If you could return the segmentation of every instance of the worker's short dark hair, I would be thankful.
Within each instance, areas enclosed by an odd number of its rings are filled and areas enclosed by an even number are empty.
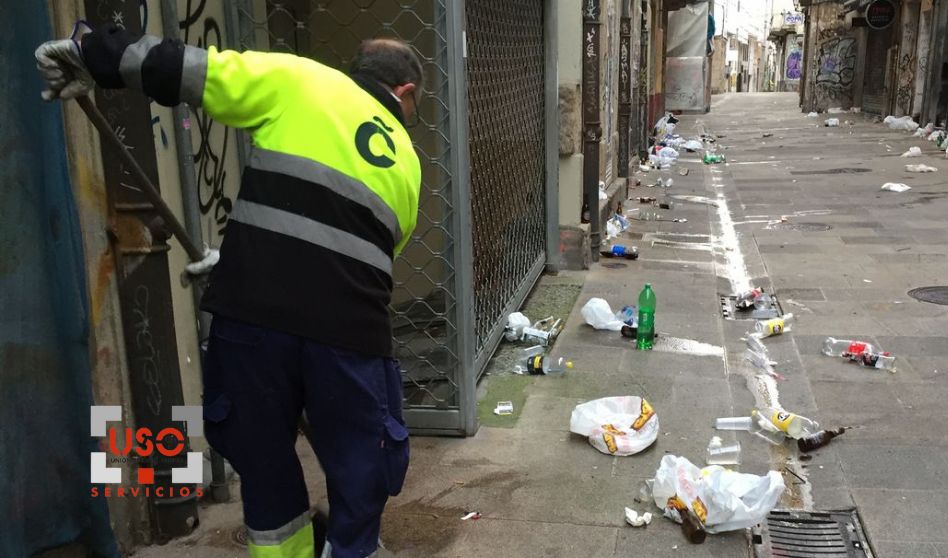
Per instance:
[[[413,83],[420,90],[423,85],[423,73],[421,61],[409,45],[402,41],[395,39],[370,39],[362,42],[350,65],[350,73],[368,76],[390,87]]]

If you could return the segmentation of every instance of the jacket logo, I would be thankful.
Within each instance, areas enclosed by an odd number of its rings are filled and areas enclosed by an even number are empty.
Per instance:
[[[382,136],[392,154],[396,153],[395,145],[389,133],[394,131],[393,128],[387,127],[379,117],[374,117],[372,121],[366,122],[360,125],[355,134],[355,144],[359,154],[370,164],[382,168],[388,168],[394,165],[395,161],[387,155],[383,154],[378,155],[372,152],[370,145],[372,138],[377,134]]]

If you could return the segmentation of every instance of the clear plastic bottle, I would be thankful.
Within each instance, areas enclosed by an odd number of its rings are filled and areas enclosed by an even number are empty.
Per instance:
[[[744,309],[754,306],[756,299],[763,294],[762,288],[755,288],[741,292],[740,292],[735,295],[737,308]]]
[[[791,331],[794,320],[794,316],[791,312],[781,317],[756,322],[756,332],[761,337],[767,337],[781,334],[786,331]]]
[[[735,442],[726,446],[723,443],[722,439],[717,436],[713,436],[707,448],[707,459],[706,461],[708,465],[739,465],[741,461],[741,447],[739,442]]]
[[[616,314],[616,318],[626,324],[630,326],[637,326],[637,308],[631,305],[627,305],[620,310]]]
[[[874,367],[880,369],[893,370],[895,366],[895,357],[869,343],[852,340],[845,340],[829,337],[824,341],[822,352],[827,356],[847,358],[862,365]]]
[[[774,429],[794,439],[799,439],[816,433],[820,431],[818,423],[805,417],[791,413],[781,409],[770,407],[753,410],[753,415],[758,418],[759,424],[770,429]]]
[[[527,369],[528,373],[532,375],[557,375],[565,373],[569,369],[573,369],[573,362],[561,357],[555,359],[538,355],[532,357],[528,360]]]

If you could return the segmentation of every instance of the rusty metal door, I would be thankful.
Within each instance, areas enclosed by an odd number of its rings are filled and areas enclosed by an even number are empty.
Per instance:
[[[894,25],[882,30],[869,29],[866,47],[866,56],[863,95],[863,111],[875,114],[881,114],[886,111],[887,103],[887,88],[889,75],[889,50],[892,45],[892,40]]]

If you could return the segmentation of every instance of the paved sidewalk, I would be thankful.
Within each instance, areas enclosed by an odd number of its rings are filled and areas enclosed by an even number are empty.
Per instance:
[[[659,516],[644,530],[624,525],[623,507],[659,513],[651,504],[634,502],[642,482],[653,475],[662,456],[669,452],[702,464],[714,417],[742,414],[772,399],[825,425],[861,425],[804,463],[789,446],[777,448],[744,434],[733,435],[744,447],[741,471],[759,474],[789,468],[807,482],[787,473],[783,507],[820,509],[858,506],[879,557],[947,557],[948,439],[943,427],[946,422],[948,307],[919,303],[905,296],[910,288],[948,282],[948,230],[944,155],[901,160],[898,155],[914,144],[931,153],[933,146],[854,115],[839,115],[857,124],[829,130],[800,113],[793,94],[739,94],[716,98],[712,114],[684,117],[678,131],[687,138],[705,129],[722,134],[729,165],[708,167],[689,153],[666,175],[676,181],[671,193],[682,197],[671,214],[688,222],[635,222],[621,241],[639,246],[641,258],[618,269],[597,265],[585,273],[543,278],[542,284],[582,284],[582,289],[553,353],[574,359],[576,368],[560,378],[510,376],[498,365],[481,385],[482,405],[492,409],[499,393],[518,402],[515,416],[492,420],[470,439],[412,438],[413,461],[404,493],[389,503],[382,537],[399,557],[502,557],[750,556],[749,539],[744,532],[710,536],[703,546],[687,544],[677,526]],[[605,456],[568,431],[570,412],[577,403],[612,395],[643,395],[654,405],[662,427],[657,443],[640,455],[621,458]],[[799,316],[792,332],[767,343],[787,381],[762,383],[742,357],[744,334],[751,322],[722,320],[718,298],[744,279],[779,293],[785,309]],[[664,337],[685,340],[666,350],[639,352],[616,333],[594,331],[583,323],[579,310],[591,296],[603,297],[616,309],[635,300],[645,281],[653,284],[658,298],[657,328]],[[231,541],[240,524],[239,503],[205,508],[200,530],[187,539],[141,551],[141,556],[242,556],[245,551]],[[897,374],[868,370],[818,354],[825,335],[868,338],[898,356]],[[319,469],[307,446],[300,446],[314,501],[323,494]],[[769,222],[786,214],[791,223],[826,223],[833,228],[822,232],[769,229]],[[913,176],[903,172],[907,162],[944,167],[939,173]],[[884,181],[908,182],[914,189],[903,194],[878,191]],[[653,171],[631,195],[655,195]],[[835,168],[867,168],[869,172],[822,173]],[[468,510],[482,513],[480,521],[460,521]]]

